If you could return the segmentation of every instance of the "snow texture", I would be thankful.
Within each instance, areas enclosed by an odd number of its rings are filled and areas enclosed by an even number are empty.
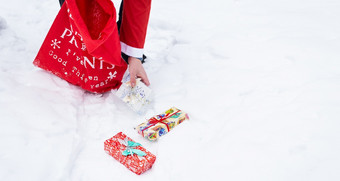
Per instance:
[[[0,180],[9,181],[38,181],[70,180],[74,181],[145,180],[202,180],[265,181],[317,181],[321,180],[334,181],[340,180],[340,93],[340,0],[210,0],[171,0],[153,1],[145,49],[148,59],[145,65],[154,95],[154,103],[145,115],[140,116],[132,111],[111,92],[104,94],[91,94],[59,78],[33,66],[32,63],[59,9],[58,0],[12,1],[1,0],[0,13],[0,143]],[[138,177],[103,151],[103,142],[121,130],[156,155],[157,159],[152,169]],[[173,105],[189,113],[191,119],[183,123],[155,142],[150,142],[140,136],[133,128],[151,116],[164,111]]]
[[[7,24],[6,26],[6,22],[1,16],[0,19],[0,31],[6,28]]]

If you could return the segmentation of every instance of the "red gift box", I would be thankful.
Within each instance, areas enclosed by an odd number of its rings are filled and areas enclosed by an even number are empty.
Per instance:
[[[144,148],[138,143],[135,142],[130,138],[121,132],[119,132],[119,133],[104,142],[104,150],[122,164],[124,165],[130,170],[135,173],[139,175],[147,170],[151,168],[156,159],[156,156],[151,153]],[[135,154],[134,152],[142,153],[141,152],[144,154]],[[135,145],[133,146],[131,148],[131,145]],[[139,156],[142,155],[144,156]]]

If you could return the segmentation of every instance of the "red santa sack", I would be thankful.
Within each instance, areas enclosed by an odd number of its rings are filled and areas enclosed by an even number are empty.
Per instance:
[[[81,86],[82,88],[91,92],[101,93],[112,89],[117,88],[121,85],[121,80],[126,70],[127,65],[121,57],[121,50],[116,21],[116,11],[111,0],[66,0],[55,19],[33,63],[37,66],[50,72],[60,77],[73,84]]]

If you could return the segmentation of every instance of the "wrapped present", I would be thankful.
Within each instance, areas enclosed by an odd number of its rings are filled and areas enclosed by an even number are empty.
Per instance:
[[[159,137],[164,135],[174,128],[176,126],[181,123],[185,120],[189,119],[189,118],[188,114],[174,107],[172,107],[172,108],[168,110],[161,114],[155,116],[149,119],[148,121],[141,124],[136,127],[137,130],[139,134],[140,134],[144,137],[152,141],[156,140]]]
[[[151,153],[144,148],[138,143],[135,142],[130,138],[121,132],[120,132],[111,138],[105,141],[104,146],[104,150],[110,155],[120,162],[120,163],[124,165],[130,170],[135,173],[139,175],[147,170],[151,168],[156,159],[156,156]]]
[[[150,103],[151,99],[151,89],[144,84],[139,77],[137,80],[136,78],[136,83],[135,87],[131,88],[130,81],[127,81],[121,85],[121,86],[116,93],[117,96],[131,108],[136,112],[142,114],[145,110],[147,105]]]

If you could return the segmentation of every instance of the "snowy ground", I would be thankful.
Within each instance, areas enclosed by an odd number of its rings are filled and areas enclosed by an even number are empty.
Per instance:
[[[173,0],[153,1],[145,54],[150,58],[145,65],[155,94],[154,106],[143,116],[136,115],[111,93],[100,95],[90,94],[44,71],[34,67],[32,63],[59,8],[58,0],[12,1],[0,0],[0,180],[6,181],[37,180],[46,181],[63,180],[100,181],[119,180],[203,180],[272,181],[333,181],[340,180],[340,94],[340,0],[210,0]],[[156,155],[157,159],[152,169],[140,176],[135,175],[104,152],[102,143],[119,131],[123,131]],[[189,113],[191,120],[182,124],[156,142],[150,143],[135,132],[133,127],[153,115],[161,112],[173,105]]]

